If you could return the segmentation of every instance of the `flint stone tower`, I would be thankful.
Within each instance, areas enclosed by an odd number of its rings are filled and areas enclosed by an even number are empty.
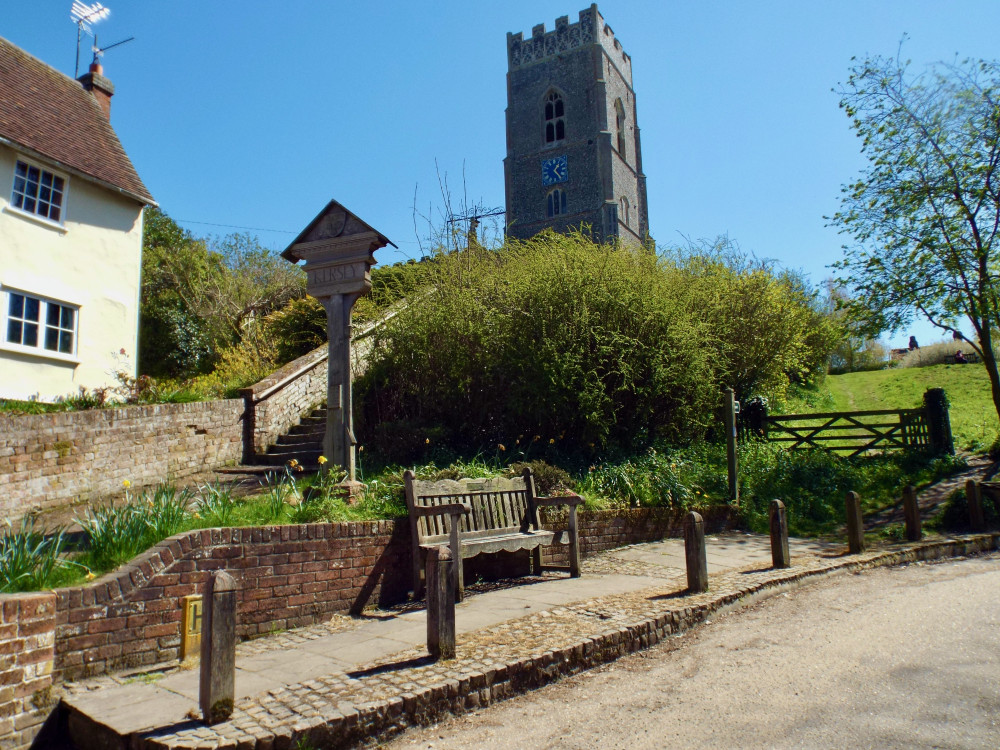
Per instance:
[[[646,183],[642,168],[631,60],[594,4],[579,13],[579,21],[570,25],[568,16],[557,18],[555,31],[547,32],[543,23],[534,27],[528,40],[520,33],[507,35],[508,67],[508,102],[506,112],[507,155],[504,161],[508,236],[527,239],[548,226],[559,232],[589,224],[596,240],[607,241],[618,237],[624,244],[636,246],[648,236]]]

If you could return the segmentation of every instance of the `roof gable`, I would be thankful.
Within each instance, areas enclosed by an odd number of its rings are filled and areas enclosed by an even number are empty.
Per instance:
[[[383,247],[387,244],[397,246],[334,199],[323,209],[282,253],[283,257],[292,262],[300,260],[292,250],[298,245],[368,233],[374,234],[379,247]]]
[[[153,198],[139,177],[97,100],[77,82],[0,37],[0,139],[33,152],[66,168],[92,178],[140,202],[155,205]]]

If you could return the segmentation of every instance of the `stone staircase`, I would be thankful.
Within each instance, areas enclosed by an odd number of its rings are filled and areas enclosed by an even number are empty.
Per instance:
[[[318,459],[322,452],[322,445],[326,424],[327,410],[324,406],[314,410],[302,419],[272,445],[268,449],[266,453],[257,457],[258,463],[268,466],[281,466],[293,459],[307,469],[318,467]]]

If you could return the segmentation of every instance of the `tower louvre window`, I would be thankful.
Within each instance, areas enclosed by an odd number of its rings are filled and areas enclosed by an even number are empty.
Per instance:
[[[567,202],[566,193],[563,189],[557,188],[550,191],[547,195],[547,217],[550,218],[557,216],[567,214]]]
[[[550,144],[565,140],[565,107],[563,99],[559,93],[552,91],[546,96],[544,108],[545,134],[545,143]]]
[[[620,154],[624,158],[626,154],[625,121],[625,111],[622,101],[619,97],[615,102],[617,142],[617,147]]]
[[[623,195],[620,199],[620,215],[625,225],[630,227],[630,204],[628,198]]]

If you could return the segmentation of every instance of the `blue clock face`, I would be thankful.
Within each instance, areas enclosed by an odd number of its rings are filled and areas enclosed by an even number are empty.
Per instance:
[[[568,167],[567,156],[565,155],[546,159],[542,161],[542,179],[543,185],[551,185],[567,181],[568,179]]]

